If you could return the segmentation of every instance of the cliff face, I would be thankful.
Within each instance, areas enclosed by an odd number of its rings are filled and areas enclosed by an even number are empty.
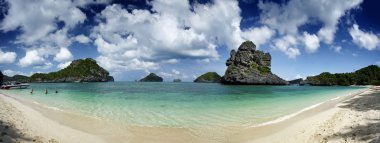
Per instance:
[[[265,53],[256,49],[256,47],[253,42],[247,41],[242,43],[238,49],[238,51],[232,50],[230,54],[230,58],[227,60],[226,64],[228,67],[224,75],[220,81],[224,84],[242,84],[263,85],[285,85],[289,83],[276,75],[271,73],[271,56],[269,53]]]
[[[163,78],[161,77],[160,77],[154,73],[151,73],[145,77],[144,78],[139,80],[141,82],[163,82]]]
[[[104,69],[97,64],[96,61],[90,58],[86,58],[88,59],[81,59],[72,61],[72,63],[67,67],[63,69],[56,72],[52,72],[47,74],[42,73],[38,73],[34,74],[30,77],[32,83],[33,82],[102,82],[113,81],[113,77],[109,76],[109,72]]]
[[[207,83],[220,83],[221,79],[221,76],[219,75],[215,72],[208,72],[204,74],[195,79],[194,82]]]

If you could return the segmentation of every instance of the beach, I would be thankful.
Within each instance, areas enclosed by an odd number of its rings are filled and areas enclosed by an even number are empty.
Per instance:
[[[189,133],[187,129],[175,128],[139,127],[129,127],[128,130],[118,129],[114,126],[110,124],[100,124],[99,120],[79,117],[75,117],[64,112],[57,111],[49,108],[40,107],[12,95],[0,94],[0,124],[1,134],[0,139],[4,142],[60,142],[64,143],[69,142],[168,142],[287,142],[291,143],[304,142],[380,142],[380,110],[380,87],[370,87],[359,94],[346,95],[331,99],[278,122],[251,126],[237,130],[230,135],[216,140],[203,139],[202,136],[194,136],[194,134]]]

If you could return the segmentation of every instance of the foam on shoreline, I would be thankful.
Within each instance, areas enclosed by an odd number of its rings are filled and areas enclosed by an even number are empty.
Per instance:
[[[352,96],[360,94],[365,92],[368,90],[363,90],[355,92],[351,92],[347,95],[344,95],[333,98],[326,101],[320,102],[316,104],[306,107],[296,112],[283,116],[280,117],[273,120],[272,120],[258,124],[247,127],[248,128],[252,128],[265,126],[273,124],[279,123],[292,118],[300,114],[310,110],[316,108],[321,105],[326,103],[327,102],[337,100],[341,98],[342,97]]]

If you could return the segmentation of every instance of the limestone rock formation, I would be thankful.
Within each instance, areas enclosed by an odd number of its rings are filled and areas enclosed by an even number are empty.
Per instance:
[[[163,78],[161,77],[160,77],[154,73],[150,73],[150,74],[143,78],[138,81],[143,82],[163,82]]]
[[[246,41],[241,44],[237,51],[231,49],[230,57],[227,61],[226,64],[228,67],[225,73],[221,80],[222,84],[242,84],[263,85],[286,85],[289,83],[276,75],[271,73],[271,56],[269,53],[265,53],[256,49],[256,47],[254,43],[250,41]]]
[[[207,83],[220,83],[221,79],[221,76],[215,72],[208,72],[204,74],[195,79],[194,82]]]

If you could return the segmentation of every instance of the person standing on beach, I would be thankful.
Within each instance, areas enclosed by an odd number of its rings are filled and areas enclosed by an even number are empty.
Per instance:
[[[45,90],[45,94],[48,94],[48,90],[46,88]]]

